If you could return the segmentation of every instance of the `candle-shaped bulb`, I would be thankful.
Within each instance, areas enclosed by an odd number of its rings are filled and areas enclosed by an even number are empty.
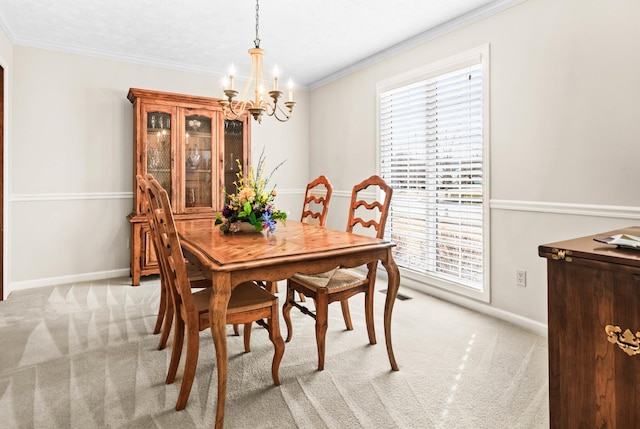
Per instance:
[[[234,76],[235,70],[233,64],[230,66],[229,73],[229,89],[233,90],[234,88]]]
[[[277,65],[274,68],[274,73],[273,71],[274,77],[274,91],[277,91],[278,89],[278,79],[279,71]]]
[[[288,101],[292,102],[293,100],[293,84],[292,79],[289,79],[288,86]]]

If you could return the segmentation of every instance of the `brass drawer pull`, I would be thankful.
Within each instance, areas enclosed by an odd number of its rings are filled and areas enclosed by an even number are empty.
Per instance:
[[[568,262],[572,262],[572,252],[571,250],[567,250],[555,248],[553,248],[552,251],[551,259],[556,260],[564,261]]]
[[[630,356],[634,356],[640,354],[640,332],[636,332],[635,335],[627,328],[622,334],[622,330],[619,326],[608,325],[604,328],[607,335],[607,340],[613,344],[617,344],[620,349]]]

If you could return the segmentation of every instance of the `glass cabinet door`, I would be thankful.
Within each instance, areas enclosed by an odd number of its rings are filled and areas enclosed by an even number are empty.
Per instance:
[[[209,111],[188,112],[184,117],[184,137],[183,141],[185,177],[183,190],[185,211],[199,211],[199,209],[213,209],[216,201],[212,191],[215,180],[212,176],[212,168],[215,168],[215,153],[212,144],[216,131],[216,123],[213,118],[213,112]]]
[[[154,177],[167,192],[172,199],[171,172],[171,159],[172,135],[171,131],[172,123],[172,116],[170,111],[162,111],[150,106],[146,112],[146,171],[154,176]]]
[[[236,194],[236,187],[237,175],[239,171],[239,166],[238,161],[245,169],[246,165],[243,161],[245,156],[244,151],[244,125],[243,121],[237,120],[224,120],[224,171],[223,184],[225,192],[229,194]]]

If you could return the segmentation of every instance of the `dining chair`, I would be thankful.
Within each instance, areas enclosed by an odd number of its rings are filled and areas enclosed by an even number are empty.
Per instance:
[[[307,184],[303,204],[300,222],[321,226],[325,226],[330,202],[332,194],[333,188],[329,180],[326,176],[322,175]],[[267,282],[266,287],[271,293],[277,293],[277,282]],[[299,292],[299,298],[302,302],[306,302],[304,295]]]
[[[176,410],[181,410],[185,408],[191,389],[195,375],[199,351],[199,332],[210,327],[209,306],[212,288],[203,289],[194,293],[189,282],[184,257],[175,225],[168,194],[154,178],[148,178],[147,183],[150,210],[153,217],[152,234],[156,235],[158,246],[158,257],[170,291],[175,313],[174,338],[166,383],[174,383],[182,352],[185,333],[187,337],[186,358],[181,386],[176,405]],[[284,351],[284,343],[280,334],[279,325],[278,298],[253,282],[245,282],[233,288],[227,309],[226,324],[244,324],[245,351],[250,352],[250,343],[251,323],[266,319],[265,325],[269,334],[269,338],[274,345],[274,354],[272,362],[272,377],[275,385],[280,385],[279,368]]]
[[[170,300],[170,291],[161,268],[160,271],[161,293],[157,318],[153,333],[157,334],[162,330],[158,346],[158,350],[163,350],[166,346],[173,322],[174,307]],[[185,259],[190,284],[192,288],[202,288],[211,287],[211,282],[205,278],[200,269],[191,262]],[[141,211],[146,214],[150,230],[154,221],[150,210],[147,210],[149,206],[148,195],[146,184],[146,180],[140,175],[136,175],[137,184],[142,196],[142,204]],[[156,255],[158,255],[159,245],[154,234],[150,234]],[[239,337],[239,328],[238,324],[233,324],[234,335]],[[245,342],[249,343],[250,333],[245,332]],[[151,173],[147,175],[148,180],[155,179]],[[160,260],[158,264],[160,267]]]
[[[308,275],[297,273],[287,280],[286,299],[283,308],[283,315],[287,328],[286,343],[292,339],[293,331],[290,314],[293,306],[315,319],[315,326],[318,355],[318,370],[324,370],[326,332],[328,324],[328,305],[339,300],[347,330],[353,330],[348,301],[353,296],[359,293],[365,293],[365,316],[368,335],[370,344],[376,344],[373,313],[374,293],[377,265],[377,261],[367,264],[367,275],[352,269],[338,268],[320,274]],[[374,175],[353,187],[346,231],[354,234],[354,228],[373,229],[377,238],[383,237],[393,189],[380,177]],[[316,310],[315,314],[302,304],[295,301],[295,291],[313,299]],[[378,198],[383,194],[384,198]],[[375,197],[371,198],[375,192]]]
[[[160,271],[160,277],[161,289],[158,312],[153,332],[155,334],[161,333],[158,347],[158,351],[165,348],[171,329],[173,321],[174,309],[170,299],[170,291],[164,274]],[[142,198],[141,203],[142,204],[141,211],[146,214],[150,229],[154,221],[149,206],[149,200],[146,179],[141,175],[136,175],[137,185]],[[190,282],[192,288],[203,288],[210,287],[211,283],[204,276],[192,263],[185,261],[187,265],[187,271]],[[159,249],[155,234],[151,233],[150,236],[155,253],[159,256]],[[239,335],[238,327],[234,325],[235,334]],[[154,178],[150,174],[149,178]]]
[[[321,226],[325,226],[330,202],[333,189],[329,180],[326,176],[321,175],[309,183],[306,188],[301,217],[301,222],[315,224]]]

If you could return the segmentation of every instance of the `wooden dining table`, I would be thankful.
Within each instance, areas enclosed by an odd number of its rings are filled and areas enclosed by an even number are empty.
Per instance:
[[[336,267],[357,267],[378,260],[388,273],[388,283],[384,313],[384,329],[387,352],[392,371],[399,370],[393,351],[391,337],[391,321],[394,302],[398,292],[400,278],[398,268],[392,257],[393,242],[386,240],[293,221],[279,222],[275,233],[251,232],[223,234],[215,223],[215,219],[177,220],[176,225],[185,257],[199,266],[205,276],[211,280],[213,288],[209,307],[211,331],[215,347],[218,373],[218,390],[215,428],[223,428],[228,364],[226,329],[226,311],[232,289],[243,281],[259,281],[274,282],[286,279],[297,273],[313,274],[325,272]]]

